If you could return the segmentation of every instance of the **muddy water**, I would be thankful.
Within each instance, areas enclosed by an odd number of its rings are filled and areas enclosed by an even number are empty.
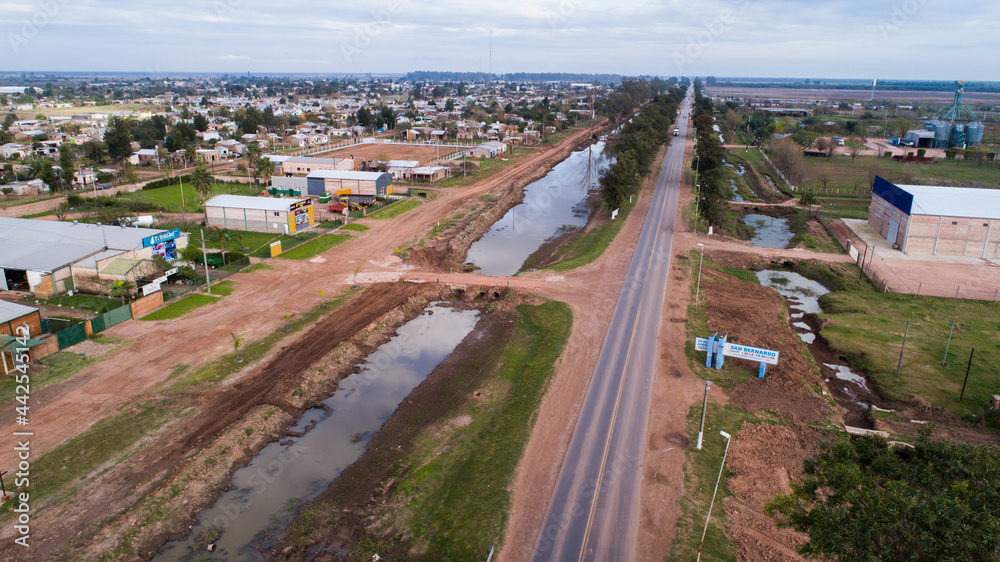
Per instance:
[[[780,249],[785,249],[794,237],[794,233],[790,231],[789,220],[757,214],[749,214],[744,217],[744,223],[753,228],[755,232],[754,237],[750,240],[753,245],[757,247]]]
[[[517,273],[527,258],[547,240],[568,229],[580,228],[586,225],[589,213],[584,204],[590,190],[599,188],[599,176],[613,161],[605,142],[598,142],[590,148],[574,152],[565,160],[558,164],[543,178],[525,187],[523,203],[512,208],[479,240],[470,247],[466,261],[479,267],[482,274],[493,276],[509,276]],[[588,160],[591,160],[590,182],[587,181]]]
[[[798,335],[810,348],[814,355],[829,356],[829,351],[816,349],[818,331],[803,320],[807,314],[819,314],[823,312],[818,300],[821,296],[830,292],[821,284],[794,272],[766,270],[755,273],[762,286],[770,287],[786,298],[791,312],[792,326]],[[835,396],[842,403],[846,401],[865,411],[870,410],[870,405],[862,401],[863,397],[872,397],[873,392],[866,378],[851,371],[849,367],[836,363],[822,363],[824,376],[829,384]],[[857,420],[852,423],[860,424]]]
[[[369,441],[400,404],[473,329],[479,318],[479,311],[459,310],[435,303],[413,320],[400,328],[392,339],[372,353],[360,367],[360,371],[342,380],[337,391],[323,403],[326,407],[307,411],[292,431],[302,437],[289,437],[268,445],[246,466],[234,474],[231,488],[203,515],[186,540],[169,543],[156,561],[194,560],[261,560],[258,550],[272,547],[276,542],[273,536],[282,532],[290,522],[298,506],[319,496],[342,471],[360,457]],[[210,553],[202,549],[194,553],[191,548],[199,534],[212,531],[215,550]]]

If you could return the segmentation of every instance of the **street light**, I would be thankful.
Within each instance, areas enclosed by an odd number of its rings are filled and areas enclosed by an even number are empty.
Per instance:
[[[704,527],[698,554],[696,560],[700,562],[700,557],[704,542],[714,503],[718,488],[724,468],[729,446],[731,442],[731,435],[724,431],[720,431],[720,433],[726,440],[726,445],[722,462],[710,505],[706,518],[706,522]]]
[[[701,247],[701,251],[699,263],[699,268],[698,279],[696,289],[696,306],[699,300],[700,290],[700,283],[702,267],[704,252],[704,246],[702,243],[698,243],[698,246]]]

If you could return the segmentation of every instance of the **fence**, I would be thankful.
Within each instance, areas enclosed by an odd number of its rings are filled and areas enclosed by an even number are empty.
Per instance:
[[[81,342],[87,339],[86,328],[85,323],[80,323],[60,331],[55,334],[57,339],[59,350],[61,350]]]
[[[874,287],[881,291],[894,293],[990,301],[996,302],[1000,295],[1000,291],[989,278],[966,277],[965,285],[937,283],[933,282],[933,277],[927,274],[917,277],[915,273],[897,271],[887,262],[879,256],[876,248],[868,245],[856,235],[841,221],[835,219],[831,214],[819,213],[817,217],[831,235],[851,256]]]
[[[132,310],[130,306],[124,306],[119,308],[97,316],[91,320],[92,333],[99,333],[111,327],[131,319],[132,317]]]
[[[793,192],[798,191],[798,188],[789,181],[787,179],[784,175],[773,162],[772,162],[763,149],[757,148],[765,160],[781,179]]]

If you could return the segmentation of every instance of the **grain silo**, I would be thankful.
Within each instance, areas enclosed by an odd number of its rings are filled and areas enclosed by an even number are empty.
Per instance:
[[[936,115],[933,119],[926,122],[924,126],[925,130],[931,131],[935,133],[934,148],[968,147],[981,143],[986,129],[968,106],[963,103],[964,81],[957,81],[955,99],[953,104]]]

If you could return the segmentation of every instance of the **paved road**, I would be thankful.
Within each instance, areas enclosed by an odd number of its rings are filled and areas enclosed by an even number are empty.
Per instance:
[[[534,549],[533,560],[583,561],[591,560],[612,562],[634,560],[638,525],[643,459],[652,385],[657,368],[657,341],[668,278],[674,221],[683,173],[684,136],[674,139],[666,155],[653,198],[574,430]],[[678,125],[681,131],[687,130],[689,100],[685,100]]]

